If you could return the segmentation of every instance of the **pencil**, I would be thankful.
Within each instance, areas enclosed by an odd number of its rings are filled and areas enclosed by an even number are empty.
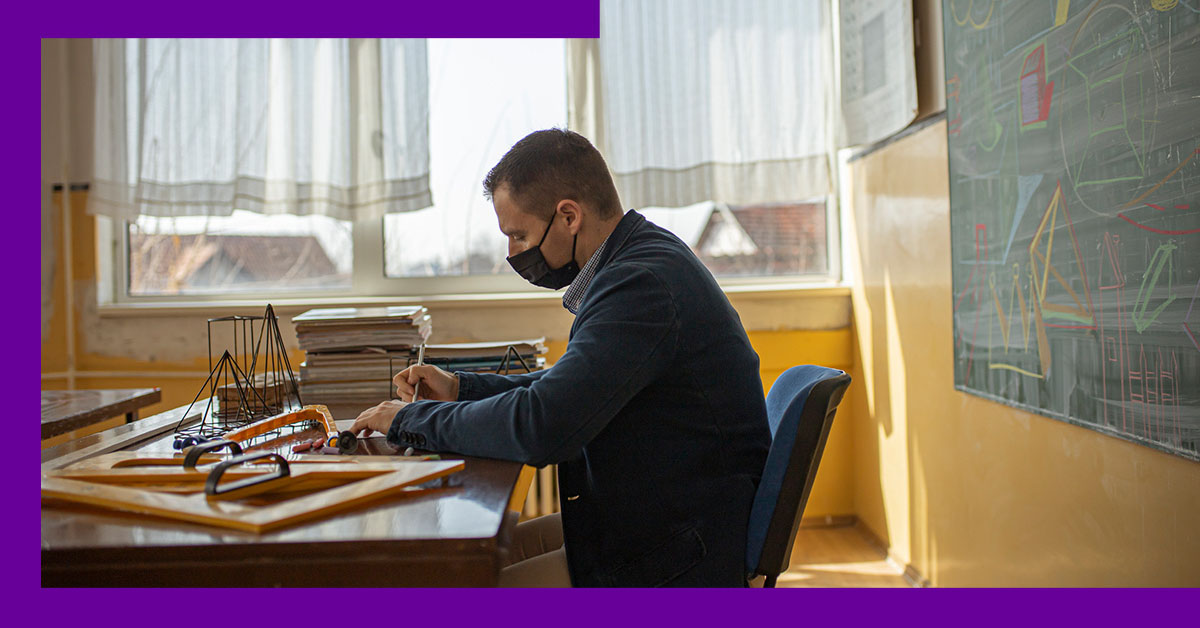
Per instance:
[[[425,344],[424,342],[419,346],[417,365],[423,365],[423,359],[425,351]],[[420,383],[420,378],[414,386],[414,392],[412,398],[412,402],[417,401],[419,387]]]

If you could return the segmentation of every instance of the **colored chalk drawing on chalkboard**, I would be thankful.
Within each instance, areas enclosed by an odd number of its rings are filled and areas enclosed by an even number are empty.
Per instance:
[[[960,390],[1200,461],[1200,114],[1200,12],[1186,2],[1129,3],[1118,1],[943,1],[951,214],[955,384]]]

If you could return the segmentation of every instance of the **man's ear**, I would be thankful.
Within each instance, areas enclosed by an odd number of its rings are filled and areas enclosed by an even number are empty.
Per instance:
[[[555,212],[564,216],[569,231],[572,235],[576,235],[580,232],[582,225],[583,212],[579,204],[572,200],[568,199],[560,200]]]

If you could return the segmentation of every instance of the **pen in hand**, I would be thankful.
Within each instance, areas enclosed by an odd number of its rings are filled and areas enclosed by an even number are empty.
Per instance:
[[[423,342],[419,347],[417,363],[418,366],[423,365],[423,359],[425,351],[425,343]],[[414,386],[414,391],[412,397],[412,402],[417,401],[420,382],[420,377]]]

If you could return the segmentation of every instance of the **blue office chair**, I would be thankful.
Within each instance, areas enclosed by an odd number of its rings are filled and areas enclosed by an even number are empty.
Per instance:
[[[844,371],[813,365],[802,365],[789,368],[773,384],[766,400],[772,442],[762,477],[753,503],[749,522],[746,563],[748,581],[760,575],[766,576],[764,587],[774,587],[779,574],[787,570],[797,529],[810,492],[837,407],[852,379]]]

